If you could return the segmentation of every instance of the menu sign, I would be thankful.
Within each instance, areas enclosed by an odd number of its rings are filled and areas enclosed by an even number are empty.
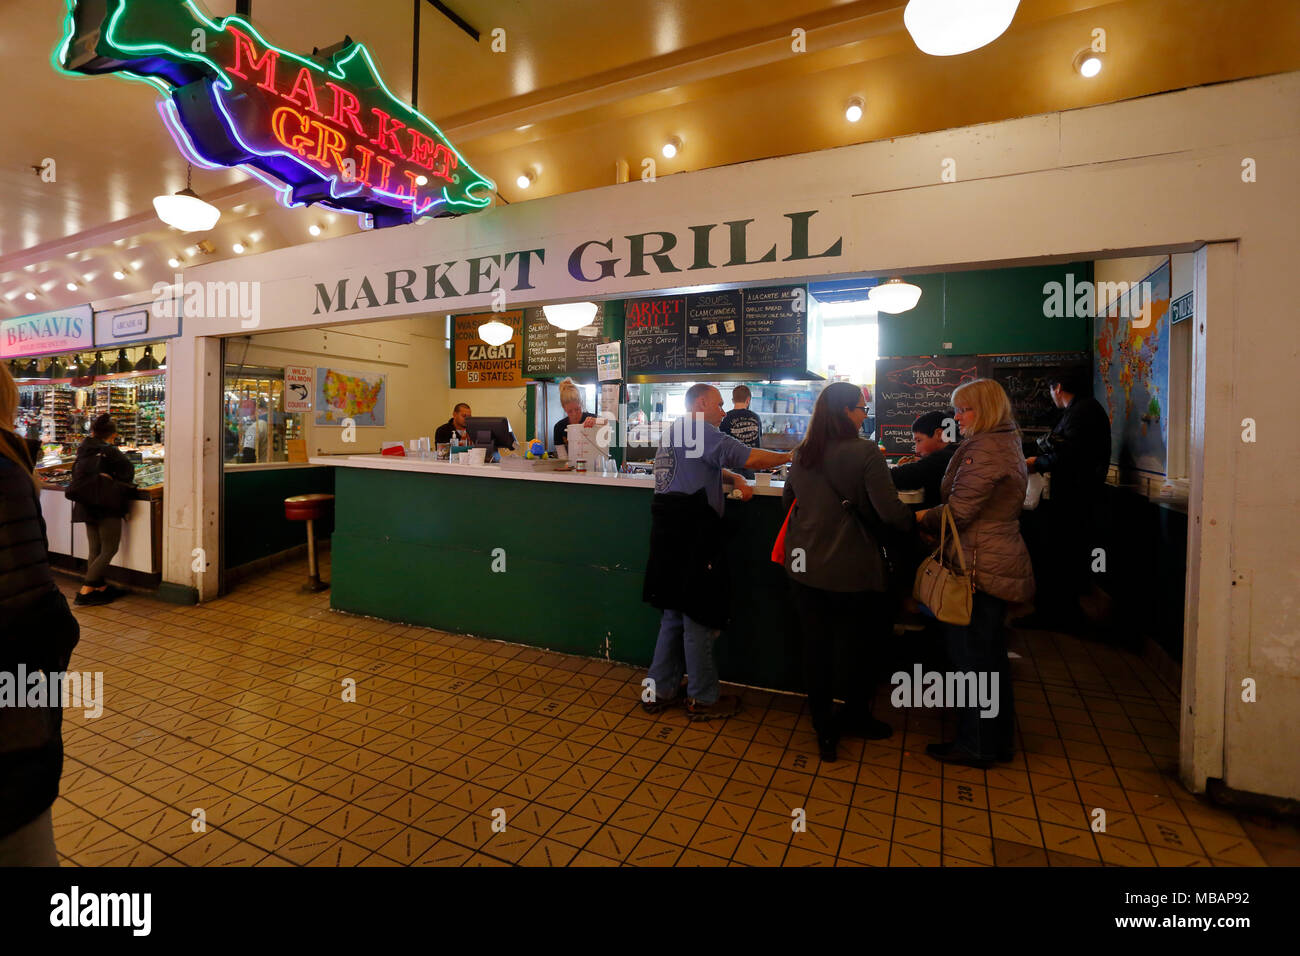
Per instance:
[[[628,374],[651,372],[683,371],[685,367],[685,338],[686,296],[629,299],[625,301],[625,337]]]
[[[496,388],[521,386],[525,384],[521,373],[523,312],[518,311],[453,316],[454,388]],[[500,321],[512,327],[514,334],[505,344],[495,346],[489,345],[479,337],[478,326],[493,320]]]
[[[1085,381],[1091,378],[1091,359],[1087,352],[1041,352],[992,355],[979,356],[981,376],[993,379],[1003,386],[1011,402],[1014,417],[1026,439],[1033,439],[1049,432],[1061,415],[1053,402],[1050,393],[1051,379],[1062,371],[1077,370],[1085,373]]]
[[[806,320],[807,294],[804,286],[786,286],[744,290],[743,305],[744,348],[743,367],[749,369],[806,367]]]
[[[912,423],[921,415],[935,410],[951,414],[951,395],[956,386],[979,377],[976,356],[966,356],[917,357],[878,359],[876,363],[875,405],[878,442],[891,454],[913,452]]]
[[[594,376],[597,367],[596,348],[601,341],[604,322],[604,303],[597,303],[598,310],[591,324],[575,331],[567,331],[550,324],[541,308],[524,309],[524,334],[523,375],[528,378],[557,378],[567,376]]]
[[[686,301],[685,367],[690,370],[733,370],[742,368],[742,311],[743,295],[740,290],[723,291],[688,295]]]

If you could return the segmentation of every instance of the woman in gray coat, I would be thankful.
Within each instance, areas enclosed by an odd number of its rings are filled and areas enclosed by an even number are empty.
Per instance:
[[[1007,604],[1029,601],[1035,592],[1031,563],[1018,527],[1027,484],[1027,470],[1020,437],[1005,390],[994,380],[980,379],[962,385],[953,392],[954,413],[963,438],[948,466],[941,487],[941,505],[916,516],[923,530],[938,535],[945,510],[953,516],[968,570],[973,568],[975,589],[971,621],[968,626],[947,625],[949,664],[959,673],[975,673],[978,684],[990,690],[987,708],[978,703],[960,708],[956,738],[950,742],[929,744],[926,751],[941,761],[986,767],[996,760],[1010,760],[1014,743],[1014,704],[1008,663],[1004,619]],[[949,557],[958,568],[955,552]]]
[[[827,386],[818,397],[804,441],[797,447],[782,499],[788,510],[794,503],[786,533],[784,566],[790,579],[804,639],[805,681],[813,723],[823,761],[835,761],[839,733],[881,740],[893,734],[890,725],[871,716],[874,683],[871,664],[892,629],[891,605],[886,593],[888,583],[879,541],[868,528],[880,529],[886,524],[902,532],[914,526],[911,510],[900,501],[880,450],[858,434],[867,413],[858,386],[838,381]],[[846,709],[841,722],[833,716],[833,683],[836,642],[843,643],[848,669]]]

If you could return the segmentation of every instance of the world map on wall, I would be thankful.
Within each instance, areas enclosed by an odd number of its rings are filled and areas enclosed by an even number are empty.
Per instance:
[[[316,425],[342,425],[344,419],[350,418],[358,426],[383,426],[385,422],[386,390],[387,373],[371,373],[349,372],[322,368],[317,370]]]
[[[1111,460],[1122,468],[1163,474],[1167,472],[1171,273],[1169,258],[1124,295],[1107,304],[1095,321],[1094,353],[1096,358],[1096,397],[1105,404],[1111,423]]]

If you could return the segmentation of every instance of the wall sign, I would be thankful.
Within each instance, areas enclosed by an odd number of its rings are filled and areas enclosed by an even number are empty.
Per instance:
[[[591,324],[578,330],[568,331],[556,327],[548,322],[541,308],[524,309],[524,349],[522,374],[526,378],[557,378],[572,376],[589,380],[595,377],[597,366],[597,349],[602,338],[606,304],[599,301],[596,314]]]
[[[135,311],[119,313],[112,316],[110,326],[112,340],[147,336],[149,312],[148,308]]]
[[[915,452],[911,426],[916,418],[925,413],[936,410],[951,414],[951,393],[957,386],[978,377],[977,358],[971,355],[955,356],[946,355],[934,358],[928,356],[878,359],[876,365],[875,405],[877,427],[877,440],[890,454]]]
[[[90,348],[94,334],[94,325],[91,305],[86,305],[8,319],[0,323],[0,357],[12,358]]]
[[[621,357],[622,343],[618,342],[601,343],[596,346],[597,370],[597,377],[599,382],[616,381],[622,379],[622,361]]]
[[[1051,378],[1061,371],[1072,370],[1091,376],[1091,359],[1087,352],[1041,352],[1033,353],[982,355],[978,360],[981,377],[990,378],[1002,385],[1011,402],[1013,415],[1025,438],[1032,440],[1050,432],[1061,414],[1051,399]]]
[[[314,381],[313,368],[304,366],[285,366],[284,371],[285,392],[284,397],[284,412],[289,413],[309,412],[312,408],[312,399],[314,391]]]
[[[453,388],[499,388],[523,386],[525,382],[522,373],[523,311],[509,311],[452,316],[454,376]],[[496,320],[511,326],[514,331],[512,338],[501,345],[493,346],[483,342],[478,333],[478,326]]]
[[[202,161],[221,166],[244,166],[264,180],[269,173],[285,205],[319,204],[373,216],[376,227],[408,222],[421,216],[471,212],[489,205],[494,184],[471,167],[434,123],[392,94],[382,80],[365,46],[350,39],[306,57],[272,45],[243,17],[208,18],[194,3],[160,0],[72,0],[56,61],[69,71],[92,74],[124,71],[147,78],[169,97],[163,112],[184,152],[189,147]]]
[[[94,313],[94,340],[96,348],[112,349],[126,347],[142,342],[152,342],[179,335],[182,327],[181,311],[178,300],[161,301]],[[159,305],[169,305],[170,309],[158,308]]]

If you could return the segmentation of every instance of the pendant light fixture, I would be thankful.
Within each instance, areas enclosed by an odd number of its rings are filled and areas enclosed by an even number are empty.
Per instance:
[[[1008,29],[1017,10],[1019,0],[909,0],[904,12],[904,21],[906,28],[921,51],[934,56],[947,56],[967,53],[993,42]]]
[[[159,366],[152,353],[152,345],[146,345],[144,349],[144,354],[135,367],[136,371],[156,370]]]
[[[915,307],[921,296],[922,290],[917,286],[904,282],[899,278],[891,278],[886,282],[871,288],[868,293],[868,300],[877,311],[893,314],[908,311]]]
[[[191,188],[192,164],[187,166],[187,182],[185,188],[172,195],[162,195],[154,197],[153,202],[158,216],[163,222],[184,232],[207,231],[215,226],[221,214],[219,209],[201,199]]]
[[[65,377],[65,368],[59,360],[57,356],[53,356],[44,371],[44,377],[51,380],[58,379]]]
[[[494,319],[478,326],[478,334],[481,340],[491,346],[503,345],[513,337],[514,331],[511,326],[496,319]]]
[[[87,372],[87,368],[82,361],[79,354],[74,354],[71,364],[67,366],[66,371],[67,376],[74,379],[86,376]]]
[[[576,330],[590,325],[599,309],[594,302],[579,302],[544,306],[543,311],[548,323],[560,329],[568,331]]]
[[[118,352],[118,357],[112,367],[113,373],[126,373],[134,370],[134,365],[128,357],[125,348],[120,348]]]
[[[103,360],[102,351],[96,351],[94,360],[89,369],[89,376],[96,377],[108,374],[108,367]]]

